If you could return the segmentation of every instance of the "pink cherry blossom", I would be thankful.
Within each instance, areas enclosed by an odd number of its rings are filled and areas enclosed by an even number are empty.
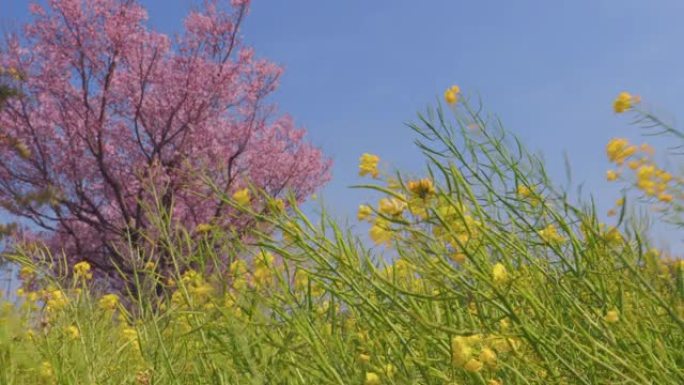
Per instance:
[[[31,5],[34,21],[25,27],[23,38],[10,39],[0,51],[0,67],[17,69],[26,75],[21,85],[22,97],[10,100],[0,112],[0,126],[4,137],[23,143],[30,152],[22,154],[5,140],[0,143],[0,204],[11,214],[31,221],[41,230],[37,235],[58,255],[64,253],[71,264],[83,260],[90,262],[99,278],[112,280],[115,265],[129,273],[138,262],[120,251],[130,241],[142,243],[141,234],[153,231],[147,210],[157,198],[172,214],[173,222],[191,229],[202,222],[235,228],[251,223],[218,199],[197,176],[202,173],[229,195],[250,183],[277,197],[291,190],[301,202],[329,179],[330,161],[315,147],[305,141],[304,133],[289,116],[280,116],[266,98],[276,88],[281,69],[242,44],[239,31],[250,1],[206,1],[201,9],[187,15],[184,33],[173,39],[146,26],[147,12],[134,0],[48,0],[46,6]]]

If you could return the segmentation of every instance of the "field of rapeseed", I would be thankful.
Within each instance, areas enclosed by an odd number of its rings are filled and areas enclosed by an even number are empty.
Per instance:
[[[294,204],[264,197],[272,209],[267,216],[251,209],[251,199],[264,193],[248,188],[220,199],[256,218],[246,242],[236,246],[229,235],[205,223],[190,231],[174,228],[161,213],[156,223],[176,270],[165,275],[143,253],[129,291],[112,293],[96,286],[88,262],[77,264],[59,280],[46,273],[62,260],[29,243],[10,256],[21,268],[22,287],[0,302],[0,384],[58,384],[79,385],[132,384],[444,384],[684,384],[684,262],[652,245],[637,210],[642,205],[659,209],[654,218],[676,228],[682,225],[682,179],[659,166],[653,148],[618,138],[607,144],[606,156],[616,166],[606,172],[608,181],[625,185],[625,192],[608,214],[598,212],[589,197],[575,197],[552,183],[541,160],[530,153],[478,105],[474,105],[454,86],[444,93],[445,106],[425,112],[412,127],[427,164],[424,175],[407,175],[385,169],[378,155],[362,154],[358,170],[364,184],[355,187],[375,190],[379,201],[360,204],[356,228],[343,227],[324,211],[316,218],[308,217]],[[636,121],[678,141],[684,136],[639,107],[639,98],[623,92],[615,99],[614,112],[633,114]],[[369,240],[356,234],[355,228],[367,229]],[[224,254],[236,255],[224,266]]]

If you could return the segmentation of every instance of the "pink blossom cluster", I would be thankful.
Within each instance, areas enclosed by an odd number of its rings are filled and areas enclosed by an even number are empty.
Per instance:
[[[134,263],[118,250],[137,235],[149,230],[148,208],[157,200],[172,210],[173,221],[191,229],[202,222],[235,227],[249,222],[237,220],[229,205],[222,204],[197,175],[202,174],[228,194],[252,184],[277,197],[290,190],[302,201],[329,178],[330,161],[315,147],[305,141],[304,130],[297,128],[289,116],[280,116],[266,98],[275,89],[282,70],[271,62],[257,58],[251,48],[243,45],[238,31],[250,5],[248,0],[232,0],[229,5],[207,0],[201,9],[186,16],[183,33],[174,39],[146,27],[147,11],[134,0],[48,0],[46,7],[32,4],[33,22],[25,27],[24,36],[10,39],[0,52],[0,67],[17,69],[26,75],[21,87],[22,97],[10,101],[0,112],[1,136],[13,139],[14,146],[0,141],[0,204],[12,214],[33,221],[41,230],[39,237],[57,253],[66,255],[71,264],[83,260],[90,262],[100,276],[112,275],[114,265],[129,271]],[[22,151],[17,151],[16,143],[22,143]]]

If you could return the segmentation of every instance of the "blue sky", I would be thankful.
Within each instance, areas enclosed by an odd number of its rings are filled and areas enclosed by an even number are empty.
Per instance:
[[[633,0],[520,0],[516,1],[404,0],[356,0],[334,1],[308,0],[255,0],[242,33],[258,54],[282,65],[286,70],[274,100],[309,131],[309,138],[335,160],[333,181],[320,194],[338,216],[353,215],[358,202],[375,197],[369,193],[346,188],[361,181],[357,176],[357,159],[362,152],[377,152],[388,164],[418,173],[425,163],[413,145],[414,135],[403,123],[411,120],[451,84],[459,84],[467,94],[480,95],[488,110],[497,114],[508,129],[521,138],[534,151],[542,152],[548,161],[551,174],[563,181],[563,152],[567,152],[573,166],[574,182],[583,182],[606,208],[617,196],[617,190],[605,181],[605,144],[614,135],[638,139],[638,130],[624,117],[613,114],[610,103],[617,93],[626,89],[640,95],[669,119],[684,114],[679,101],[684,100],[683,58],[684,2],[680,0],[639,1]],[[166,32],[179,31],[184,13],[199,0],[144,0],[152,25]],[[0,22],[2,26],[17,25],[27,20],[27,1],[0,0]]]

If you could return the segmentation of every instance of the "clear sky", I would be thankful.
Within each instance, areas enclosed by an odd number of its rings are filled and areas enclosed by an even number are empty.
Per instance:
[[[617,190],[605,182],[605,170],[609,167],[604,150],[606,142],[614,135],[637,139],[639,130],[629,125],[627,118],[612,113],[611,102],[617,93],[625,89],[640,95],[669,118],[684,115],[680,101],[684,99],[684,78],[683,74],[684,0],[523,0],[511,1],[411,0],[255,0],[242,33],[258,54],[282,65],[286,70],[274,100],[302,126],[309,130],[309,138],[335,160],[333,181],[321,192],[326,202],[338,215],[354,215],[357,204],[374,195],[360,191],[350,191],[347,186],[361,182],[357,175],[357,159],[362,152],[374,152],[396,167],[419,172],[425,163],[413,144],[414,135],[403,123],[415,119],[416,113],[435,101],[449,84],[459,84],[466,93],[480,96],[488,110],[499,115],[505,126],[535,151],[543,152],[553,175],[563,181],[563,152],[567,153],[572,163],[575,182],[581,182],[607,207],[617,196]],[[170,33],[180,29],[184,13],[200,0],[143,0],[153,26]],[[6,28],[27,21],[27,0],[0,0],[0,23]]]

